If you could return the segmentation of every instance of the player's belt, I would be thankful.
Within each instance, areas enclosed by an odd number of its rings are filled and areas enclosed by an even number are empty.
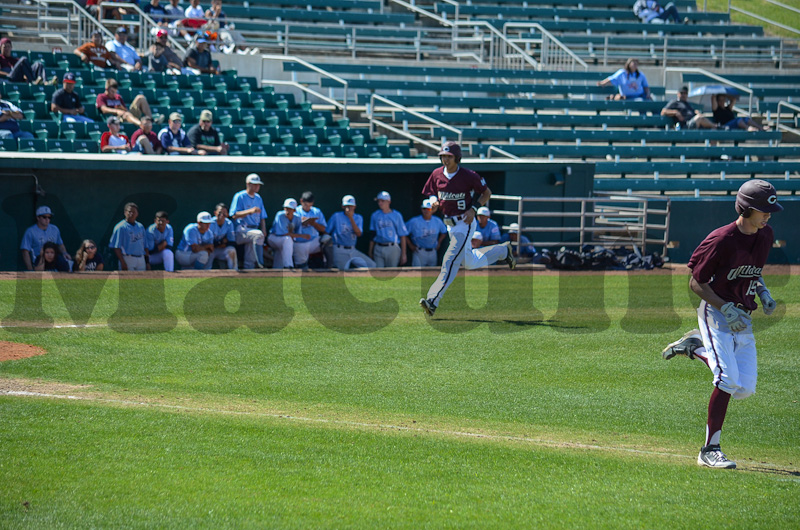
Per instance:
[[[139,258],[144,256],[142,255],[125,254],[123,254],[123,255],[125,256]]]
[[[745,306],[740,303],[737,303],[736,306],[739,309],[747,313],[748,314],[752,314],[752,312],[751,310],[746,308]]]
[[[432,248],[421,248],[421,247],[417,250],[428,251],[433,251],[436,249]]]
[[[390,246],[395,246],[398,244],[396,243],[375,243],[379,246],[387,247]]]
[[[346,249],[351,249],[355,248],[353,246],[335,245],[336,247]]]
[[[461,221],[466,219],[467,215],[466,213],[458,216],[446,217],[444,219],[445,224],[452,227],[455,226],[457,222]]]

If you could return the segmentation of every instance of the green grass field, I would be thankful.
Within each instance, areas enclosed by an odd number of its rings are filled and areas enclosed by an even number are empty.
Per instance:
[[[731,5],[800,31],[800,14],[788,9],[775,5],[763,0],[734,0]],[[772,25],[764,23],[757,19],[734,11],[731,15],[733,23],[760,25],[764,27],[766,33],[798,40],[800,35]],[[707,0],[706,5],[708,11],[728,12],[728,0]],[[781,3],[796,9],[800,9],[800,0],[781,0]],[[702,11],[704,4],[703,0],[699,0],[696,7]]]
[[[0,527],[319,528],[445,527],[504,528],[800,528],[800,343],[800,279],[788,276],[766,278],[781,305],[773,317],[754,317],[760,361],[758,394],[731,404],[722,439],[724,451],[740,464],[736,471],[709,470],[696,465],[711,386],[709,370],[699,361],[660,359],[662,346],[697,324],[685,275],[548,275],[522,272],[507,277],[493,273],[457,279],[432,321],[426,321],[417,302],[432,278],[314,277],[261,278],[245,275],[213,279],[123,280],[0,281],[0,338],[47,348],[48,355],[0,363],[0,389],[29,390],[49,396],[0,393]]]

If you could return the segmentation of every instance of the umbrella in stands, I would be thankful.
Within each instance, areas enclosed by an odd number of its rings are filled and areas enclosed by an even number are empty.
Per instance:
[[[725,94],[738,99],[740,94],[739,91],[731,87],[723,85],[703,85],[689,92],[689,97],[709,111],[711,108],[711,97],[721,94]]]

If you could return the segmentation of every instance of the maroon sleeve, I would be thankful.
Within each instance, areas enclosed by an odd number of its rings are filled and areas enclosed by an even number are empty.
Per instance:
[[[718,267],[723,254],[722,243],[722,239],[716,231],[708,235],[695,250],[689,261],[688,266],[692,271],[692,277],[700,284],[705,284],[710,282]]]
[[[433,195],[438,197],[438,190],[434,186],[434,178],[435,170],[432,172],[423,188],[422,193],[426,198]]]
[[[478,173],[473,171],[474,178],[473,189],[476,192],[482,194],[486,190],[488,186],[487,187],[485,180]]]

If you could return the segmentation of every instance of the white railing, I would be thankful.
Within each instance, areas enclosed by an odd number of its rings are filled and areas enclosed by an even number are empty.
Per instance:
[[[404,130],[385,123],[379,120],[374,117],[376,105],[376,101],[381,103],[387,107],[397,109],[401,111],[406,112],[422,119],[436,126],[452,132],[456,135],[456,141],[461,145],[463,138],[463,131],[430,117],[416,111],[377,94],[371,94],[370,101],[367,111],[370,124],[370,134],[372,135],[378,127],[391,131],[393,133],[408,139],[414,143],[419,143],[430,149],[435,153],[440,149],[441,143],[437,144],[423,139]]]
[[[784,101],[780,101],[777,106],[776,110],[774,126],[775,130],[785,131],[800,137],[800,127],[798,123],[798,118],[800,115],[800,106]],[[781,109],[783,106],[796,112],[792,113],[794,128],[781,123]]]

